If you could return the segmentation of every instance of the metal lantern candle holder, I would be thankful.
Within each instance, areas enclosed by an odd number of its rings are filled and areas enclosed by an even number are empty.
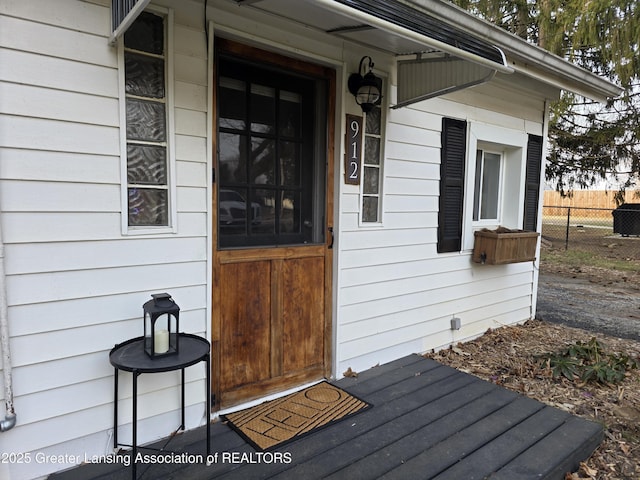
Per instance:
[[[143,306],[144,316],[144,347],[145,351],[152,359],[162,357],[169,355],[177,354],[179,347],[179,314],[180,308],[172,299],[168,293],[161,293],[159,294],[152,294],[152,300],[147,301]]]

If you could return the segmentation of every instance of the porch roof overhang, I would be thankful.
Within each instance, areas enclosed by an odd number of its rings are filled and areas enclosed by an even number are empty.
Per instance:
[[[505,74],[518,72],[559,89],[567,90],[601,102],[620,94],[622,89],[609,81],[570,63],[490,23],[476,17],[449,2],[440,0],[307,0],[230,0],[240,5],[247,5],[370,48],[389,53],[396,57],[398,66],[397,76],[398,94],[397,103],[391,108],[397,108],[422,100],[489,81],[498,73]]]
[[[608,98],[616,97],[623,93],[624,89],[608,80],[545,50],[489,22],[471,15],[463,9],[447,1],[433,0],[400,0],[426,9],[437,18],[446,19],[453,24],[458,25],[470,34],[499,46],[506,56],[509,64],[515,71],[558,88],[575,93],[599,102],[606,102]]]
[[[247,5],[303,24],[361,45],[391,54],[397,58],[397,102],[391,108],[396,108],[488,81],[498,72],[509,74],[514,71],[506,62],[505,54],[496,46],[405,2],[394,2],[375,0],[300,0],[293,2],[282,0],[232,0],[241,5]],[[314,25],[309,25],[309,19],[314,19]]]

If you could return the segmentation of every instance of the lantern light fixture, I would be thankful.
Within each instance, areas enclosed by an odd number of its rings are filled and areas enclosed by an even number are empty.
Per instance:
[[[348,81],[348,90],[354,95],[356,102],[362,109],[363,113],[368,113],[377,105],[381,104],[382,94],[382,79],[376,76],[371,69],[375,66],[370,56],[364,56],[360,61],[358,72],[350,75]],[[367,73],[363,75],[363,66],[369,69]],[[368,64],[364,64],[368,58]]]
[[[178,353],[179,327],[179,313],[180,309],[168,293],[161,293],[157,294],[152,294],[152,300],[147,301],[143,306],[144,318],[144,348],[146,353],[153,359]]]

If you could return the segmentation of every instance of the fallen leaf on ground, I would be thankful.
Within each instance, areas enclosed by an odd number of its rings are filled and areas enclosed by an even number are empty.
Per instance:
[[[358,373],[353,371],[350,366],[343,374],[344,377],[358,378]]]

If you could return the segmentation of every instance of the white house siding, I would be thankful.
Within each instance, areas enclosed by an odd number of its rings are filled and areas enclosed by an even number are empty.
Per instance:
[[[108,45],[110,30],[110,2],[70,0],[3,0],[0,4],[0,207],[4,241],[15,400],[17,427],[0,435],[0,452],[71,455],[106,454],[112,449],[113,398],[113,370],[108,361],[108,351],[117,343],[142,334],[142,305],[157,291],[169,291],[181,308],[180,330],[206,336],[208,332],[208,215],[209,205],[207,147],[208,66],[202,2],[162,1],[162,6],[175,8],[172,46],[176,73],[173,77],[177,200],[176,234],[122,235],[119,91],[117,49]],[[179,424],[179,374],[170,373],[139,377],[140,443],[166,435]],[[187,427],[199,425],[204,417],[204,366],[187,369]],[[71,465],[34,462],[28,465],[13,465],[0,471],[0,478],[31,478]],[[131,375],[121,374],[121,440],[130,441],[131,403]]]
[[[209,336],[210,166],[207,120],[209,92],[203,1],[157,0],[151,4],[173,8],[174,98],[177,210],[176,234],[122,235],[119,90],[116,50],[108,45],[110,13],[108,0],[2,0],[0,8],[0,205],[6,265],[17,427],[0,435],[0,451],[79,455],[111,452],[113,373],[106,356],[114,344],[142,333],[141,308],[151,292],[170,291],[181,308],[181,330]],[[473,265],[470,250],[452,254],[436,254],[442,116],[448,116],[539,135],[543,133],[544,98],[558,93],[529,94],[531,83],[504,77],[490,84],[396,110],[386,110],[382,224],[367,227],[359,222],[360,188],[343,184],[343,131],[345,114],[361,114],[345,85],[363,55],[373,55],[378,73],[393,82],[392,57],[224,0],[209,0],[208,19],[214,23],[215,34],[337,69],[335,204],[336,247],[334,251],[334,371],[338,377],[349,367],[357,371],[413,352],[422,352],[481,334],[488,328],[526,320],[532,316],[532,291],[535,274],[532,263],[497,266]],[[178,423],[178,379],[174,373],[140,377],[141,443],[164,435]],[[203,421],[204,369],[187,369],[187,426]],[[121,439],[128,440],[131,428],[130,375],[121,375]],[[69,465],[31,464],[28,470],[15,465],[0,473],[0,478],[31,478]],[[462,319],[462,330],[451,332],[449,320],[454,316]]]
[[[359,192],[357,188],[344,186],[340,214],[340,256],[337,343],[337,376],[351,367],[356,372],[410,353],[421,353],[480,335],[487,329],[524,321],[532,317],[532,297],[535,269],[532,262],[499,266],[478,265],[471,262],[471,250],[466,249],[459,253],[437,254],[437,237],[440,165],[440,136],[443,115],[538,135],[543,134],[544,96],[507,85],[508,77],[486,85],[387,112],[382,224],[368,228],[359,223]],[[461,318],[462,330],[450,330],[450,318]],[[465,228],[464,235],[473,239],[470,228]]]

